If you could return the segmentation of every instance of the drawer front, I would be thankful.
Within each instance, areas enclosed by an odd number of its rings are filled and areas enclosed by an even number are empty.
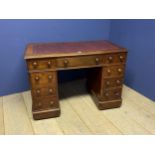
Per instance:
[[[58,108],[59,106],[58,102],[58,98],[55,96],[51,96],[53,97],[47,97],[33,98],[33,106],[32,107],[33,111],[38,110],[44,109],[45,111],[45,109]]]
[[[105,78],[109,77],[107,78],[112,77],[122,77],[124,75],[124,71],[125,67],[124,65],[118,65],[117,66],[113,66],[105,67],[103,70],[104,79]]]
[[[56,66],[59,68],[69,68],[84,67],[95,66],[102,65],[103,63],[103,58],[100,54],[100,56],[82,56],[78,57],[62,58],[58,58],[56,61]]]
[[[103,92],[102,99],[102,100],[106,100],[104,101],[110,100],[114,100],[121,99],[122,88],[117,88],[115,89],[106,90]]]
[[[52,96],[56,94],[56,88],[54,87],[44,87],[46,88],[40,87],[42,88],[38,88],[32,89],[32,96],[37,97],[38,97],[45,96],[43,97],[48,96]]]
[[[55,68],[55,61],[52,59],[36,59],[34,60],[27,60],[28,69],[31,70],[37,70],[50,69]]]
[[[104,55],[103,59],[103,63],[106,64],[110,64],[108,65],[113,64],[119,64],[127,62],[126,61],[127,54],[125,53],[119,53],[115,54],[108,54]]]
[[[121,87],[123,83],[123,78],[108,78],[110,79],[105,79],[104,82],[103,87],[106,89],[108,89],[116,87]]]
[[[29,76],[30,74],[30,79],[32,88],[45,85],[48,84],[55,84],[57,81],[57,76],[56,72],[42,72],[38,73],[30,73]]]

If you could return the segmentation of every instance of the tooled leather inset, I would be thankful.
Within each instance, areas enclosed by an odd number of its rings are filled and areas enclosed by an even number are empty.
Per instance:
[[[45,53],[58,53],[61,52],[59,53],[69,52],[67,53],[82,51],[86,52],[95,51],[113,50],[118,50],[120,47],[113,44],[109,44],[108,41],[86,41],[88,42],[84,41],[86,42],[73,42],[63,43],[65,42],[57,43],[41,43],[33,44],[33,52],[34,54]]]

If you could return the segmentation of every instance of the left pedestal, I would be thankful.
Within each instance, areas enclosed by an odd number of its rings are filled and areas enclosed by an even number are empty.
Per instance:
[[[58,95],[57,82],[57,72],[55,71],[42,71],[40,72],[30,72],[29,75],[30,80],[31,84],[31,88],[32,102],[33,102],[32,107],[33,118],[37,120],[39,119],[43,119],[48,118],[57,117],[60,115],[60,111]]]

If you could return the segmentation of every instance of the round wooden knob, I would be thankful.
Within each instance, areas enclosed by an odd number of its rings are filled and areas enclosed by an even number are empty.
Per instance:
[[[122,82],[120,80],[116,80],[116,83],[119,84]]]
[[[35,91],[37,92],[35,93],[40,94],[40,90],[39,89]]]
[[[118,92],[116,92],[115,95],[118,96],[121,94]]]
[[[105,93],[105,96],[108,97],[109,95],[109,93]]]
[[[40,78],[37,76],[35,78],[36,81],[39,81]]]
[[[113,58],[114,57],[110,56],[108,58],[109,62],[112,62]]]
[[[122,71],[122,69],[120,68],[118,68],[118,72],[121,73]]]
[[[110,74],[111,74],[111,70],[109,69],[107,69],[107,73]]]
[[[64,61],[64,65],[67,66],[69,62],[66,58]]]
[[[121,62],[122,60],[123,62],[124,57],[121,55],[119,57]]]
[[[50,81],[52,79],[52,75],[49,75],[48,78]]]
[[[50,101],[50,102],[51,107],[54,103],[54,101]]]
[[[36,61],[34,63],[33,61],[33,66],[36,67],[38,65]]]
[[[106,84],[108,87],[110,85],[110,81],[107,81]]]
[[[99,63],[99,58],[95,58],[96,65],[97,64]]]
[[[53,94],[53,89],[51,87],[49,90],[50,95],[52,92]]]
[[[42,105],[41,101],[40,103],[39,101],[38,106],[41,107]]]
[[[48,61],[47,63],[49,68],[50,66],[51,68],[51,63],[52,65],[51,61]]]

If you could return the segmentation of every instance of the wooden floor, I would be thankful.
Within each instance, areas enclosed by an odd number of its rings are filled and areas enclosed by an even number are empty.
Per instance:
[[[103,134],[155,134],[155,103],[152,101],[126,86],[123,87],[123,103],[121,108],[106,110],[101,111],[97,109],[90,96],[86,91],[84,85],[84,79],[79,81],[72,82],[61,85],[59,89],[61,110],[61,117],[36,121],[33,120],[31,112],[31,107],[32,103],[31,98],[30,91],[25,92],[6,96],[0,97],[0,134],[12,135],[39,134]]]

